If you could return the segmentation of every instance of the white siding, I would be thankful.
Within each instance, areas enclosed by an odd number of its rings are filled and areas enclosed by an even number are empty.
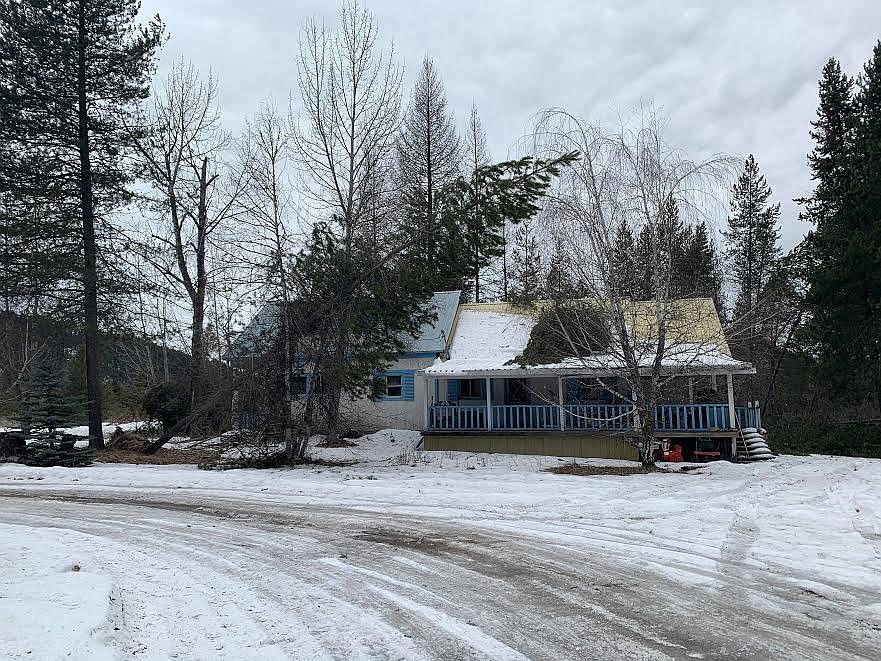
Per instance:
[[[414,397],[413,401],[397,400],[382,400],[374,402],[367,399],[345,400],[341,403],[341,412],[348,425],[360,431],[368,432],[386,428],[401,429],[423,430],[425,410],[425,377],[417,372],[435,363],[432,357],[401,359],[389,366],[388,370],[412,370],[416,372],[414,383]]]

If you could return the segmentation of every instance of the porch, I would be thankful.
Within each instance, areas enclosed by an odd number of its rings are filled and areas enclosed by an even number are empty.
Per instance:
[[[425,429],[427,433],[460,434],[536,432],[568,432],[574,434],[608,432],[625,435],[640,427],[634,405],[611,393],[608,387],[612,379],[605,379],[606,386],[599,388],[585,387],[586,378],[529,378],[433,379],[429,377],[426,381]],[[739,427],[761,427],[761,411],[757,402],[742,406],[734,405],[731,375],[728,375],[728,402],[695,402],[695,387],[692,378],[688,379],[688,403],[674,402],[659,404],[654,412],[657,434],[668,437],[697,435],[731,437]]]

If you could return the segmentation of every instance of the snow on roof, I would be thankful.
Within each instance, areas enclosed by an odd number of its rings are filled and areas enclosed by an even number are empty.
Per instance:
[[[490,368],[506,363],[522,353],[526,346],[536,321],[532,316],[526,314],[504,313],[475,310],[470,306],[462,306],[454,332],[450,353],[451,361],[465,362],[477,368]]]
[[[610,372],[622,369],[625,365],[618,354],[598,354],[588,357],[570,358],[558,363],[538,365],[522,365],[514,361],[525,349],[535,325],[539,306],[528,309],[505,303],[460,305],[458,320],[453,329],[453,336],[448,360],[436,362],[424,372],[435,376],[483,376],[491,374],[520,375],[560,374],[569,375]],[[678,314],[673,315],[662,367],[666,371],[714,372],[733,371],[753,372],[752,364],[732,359],[712,301],[708,299],[689,299],[678,302]],[[654,362],[652,331],[643,320],[646,303],[633,301],[628,317],[646,346],[641,351],[639,364],[648,369]]]

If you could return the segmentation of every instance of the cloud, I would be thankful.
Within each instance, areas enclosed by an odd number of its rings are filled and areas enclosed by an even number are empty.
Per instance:
[[[881,3],[876,0],[831,0],[794,3],[777,0],[744,0],[698,8],[677,0],[580,0],[535,2],[531,0],[452,0],[430,3],[407,0],[375,0],[367,5],[378,16],[382,41],[393,42],[407,69],[405,82],[408,90],[422,57],[429,53],[444,77],[450,105],[463,125],[473,100],[482,114],[493,156],[503,159],[527,127],[531,116],[543,107],[562,106],[591,120],[610,122],[643,100],[651,100],[670,117],[668,140],[695,158],[721,152],[742,156],[753,152],[783,208],[784,242],[787,248],[797,242],[807,227],[797,220],[798,208],[791,200],[812,189],[805,156],[812,146],[808,133],[817,106],[816,83],[825,60],[834,55],[854,75],[870,55],[881,24]],[[286,0],[143,0],[144,14],[160,13],[172,33],[159,72],[178,56],[193,60],[202,70],[212,69],[219,76],[225,119],[232,129],[267,96],[285,101],[296,86],[295,58],[299,32],[305,18],[316,16],[334,24],[338,13],[337,3],[317,0],[293,3]]]

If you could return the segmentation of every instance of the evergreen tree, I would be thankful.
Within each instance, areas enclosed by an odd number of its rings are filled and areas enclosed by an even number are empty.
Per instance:
[[[519,303],[527,303],[537,301],[542,290],[541,275],[541,259],[539,245],[531,226],[531,222],[525,221],[518,225],[514,232],[512,243],[513,250],[512,255],[511,291],[510,296],[512,301]]]
[[[571,266],[571,257],[568,253],[562,237],[556,234],[552,241],[552,250],[548,258],[542,286],[542,296],[546,299],[559,302],[568,301],[580,297],[582,293],[573,276]]]
[[[64,238],[77,244],[81,260],[81,298],[87,370],[87,396],[91,442],[95,447],[103,447],[99,360],[98,310],[100,221],[128,199],[124,189],[131,176],[125,157],[132,140],[133,112],[138,102],[146,96],[155,53],[164,32],[157,18],[148,28],[137,27],[138,0],[0,0],[0,142],[17,146],[24,153],[15,176],[17,190],[43,197],[53,205],[62,220],[46,230],[64,232]],[[40,189],[37,177],[47,177],[48,186]],[[78,224],[78,235],[68,234]]]
[[[397,142],[398,173],[406,214],[404,230],[419,238],[419,245],[411,257],[420,261],[426,279],[436,279],[436,289],[448,287],[445,281],[452,246],[441,242],[434,229],[438,221],[438,192],[452,184],[461,173],[463,157],[461,145],[452,118],[448,112],[444,86],[431,59],[425,57],[413,91],[413,95],[404,117],[404,125]],[[455,250],[462,250],[461,243]]]
[[[437,218],[428,237],[435,245],[435,265],[440,267],[436,273],[428,271],[418,253],[429,229],[423,229],[414,237],[406,232],[400,241],[407,246],[403,256],[432,291],[458,289],[476,269],[480,270],[502,255],[506,247],[505,230],[509,225],[514,226],[533,217],[539,210],[538,203],[545,193],[553,177],[558,176],[560,169],[578,158],[577,153],[568,153],[550,161],[528,157],[481,167],[468,179],[461,177],[437,193]],[[533,278],[535,287],[539,285],[538,278]]]
[[[813,136],[817,144],[809,160],[817,183],[813,197],[806,201],[807,215],[817,225],[808,242],[812,264],[808,273],[809,289],[806,301],[812,313],[805,335],[819,350],[824,368],[823,377],[845,392],[840,386],[856,385],[874,396],[876,406],[881,407],[881,44],[880,40],[857,82],[857,95],[849,102],[850,82],[835,65],[827,65],[820,86],[821,102]]]
[[[616,229],[612,249],[610,269],[612,286],[613,291],[609,293],[614,297],[638,298],[638,271],[636,249],[634,237],[629,225],[623,220]]]
[[[723,279],[721,264],[715,245],[710,236],[706,224],[702,222],[692,228],[687,228],[684,234],[680,259],[675,268],[675,279],[676,287],[674,291],[676,297],[693,297],[712,298],[719,313],[723,312],[724,305],[722,289]]]
[[[75,422],[82,409],[82,397],[71,391],[67,368],[63,360],[50,356],[41,361],[33,370],[27,385],[24,401],[21,407],[22,417],[29,428],[46,429],[53,435],[58,429]]]
[[[670,290],[661,294],[665,296],[681,297],[681,269],[685,246],[690,240],[690,232],[684,225],[680,216],[678,205],[675,199],[670,199],[665,206],[666,212],[663,219],[655,225],[643,227],[637,237],[635,247],[635,279],[633,291],[634,297],[643,301],[656,298],[656,275],[662,287],[666,287]],[[656,274],[653,268],[653,264],[658,264],[661,270]],[[655,256],[656,250],[658,254],[656,261]]]
[[[722,311],[722,273],[720,260],[706,224],[702,222],[694,226],[687,225],[681,220],[677,203],[670,201],[667,222],[657,228],[658,249],[661,253],[659,262],[669,268],[668,295],[674,299],[700,297],[712,298],[716,304],[717,310]],[[648,228],[642,228],[636,241],[628,225],[623,222],[617,227],[612,247],[611,259],[614,287],[618,295],[641,300],[649,300],[655,297],[654,275],[646,266],[653,263],[654,233]]]
[[[774,265],[780,254],[779,242],[780,234],[779,224],[780,204],[767,204],[773,193],[754,158],[751,154],[745,162],[743,171],[733,187],[731,205],[732,213],[728,220],[728,228],[724,233],[729,245],[727,257],[735,289],[735,299],[734,312],[735,318],[751,314],[757,309]]]
[[[853,96],[853,80],[842,71],[839,62],[831,57],[823,69],[819,85],[819,105],[816,120],[812,122],[813,129],[810,134],[816,145],[808,157],[808,162],[816,185],[812,197],[797,200],[807,207],[800,217],[813,223],[820,232],[842,207],[851,183],[851,165],[855,123]]]

